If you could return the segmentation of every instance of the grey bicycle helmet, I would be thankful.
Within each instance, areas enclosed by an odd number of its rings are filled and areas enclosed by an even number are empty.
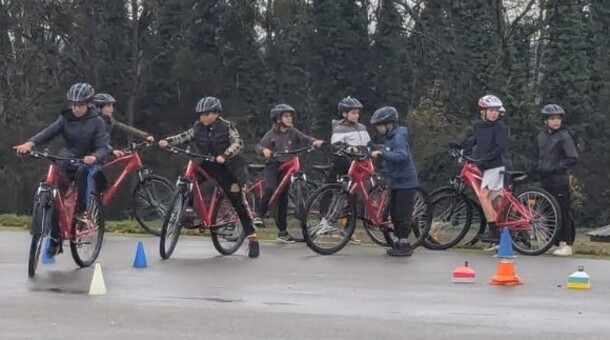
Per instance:
[[[564,109],[560,106],[556,104],[547,104],[542,108],[540,112],[542,116],[557,115],[561,115],[561,116],[565,115],[565,113]]]
[[[270,110],[270,118],[272,122],[275,122],[277,118],[281,116],[283,113],[288,112],[292,113],[293,115],[297,112],[296,111],[293,107],[287,104],[278,104]]]
[[[107,104],[111,104],[116,103],[116,99],[112,96],[110,94],[104,93],[98,93],[93,97],[93,101],[97,106],[101,107]]]
[[[370,123],[372,125],[382,124],[387,123],[394,122],[398,121],[398,112],[394,107],[390,106],[385,106],[376,110],[371,118]]]
[[[201,99],[200,99],[196,106],[196,113],[217,112],[221,112],[222,110],[222,105],[220,100],[214,97],[205,97]]]
[[[353,109],[363,109],[363,106],[359,100],[350,96],[348,96],[339,101],[338,106],[338,111],[340,115]]]
[[[95,94],[94,88],[90,85],[86,83],[77,83],[72,85],[68,91],[66,96],[68,101],[73,102],[87,102],[91,101]]]

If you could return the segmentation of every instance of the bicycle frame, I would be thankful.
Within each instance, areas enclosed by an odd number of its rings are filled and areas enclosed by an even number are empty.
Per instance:
[[[178,185],[182,184],[186,184],[188,190],[191,194],[193,199],[193,206],[202,222],[203,228],[208,229],[214,226],[216,221],[214,221],[216,209],[220,201],[218,197],[224,193],[215,185],[212,193],[212,197],[209,203],[206,203],[203,198],[201,190],[198,184],[198,176],[202,177],[204,181],[212,178],[209,174],[194,161],[190,159],[184,174],[179,180]]]
[[[366,218],[370,221],[373,226],[378,227],[390,225],[391,221],[385,218],[383,208],[387,205],[389,200],[388,195],[383,195],[378,201],[372,200],[367,189],[367,180],[371,179],[375,174],[375,170],[374,165],[371,159],[368,157],[361,159],[353,159],[350,165],[347,176],[349,180],[347,184],[347,190],[350,195],[356,195],[363,203]]]
[[[295,157],[285,162],[279,166],[278,171],[282,174],[281,179],[277,187],[274,191],[269,201],[270,206],[274,204],[279,198],[279,197],[286,189],[294,174],[300,171],[300,162],[298,157]],[[260,179],[247,190],[259,197],[262,197],[264,192],[264,179]]]
[[[138,151],[132,151],[127,154],[112,161],[104,165],[102,169],[106,169],[114,165],[119,164],[124,164],[124,169],[114,182],[104,193],[102,197],[102,203],[105,207],[112,199],[124,181],[131,173],[135,171],[143,168],[143,164],[139,155]]]
[[[67,197],[69,193],[74,196],[72,200],[62,196],[57,184],[62,175],[62,171],[56,164],[51,163],[48,169],[45,181],[40,184],[36,194],[40,194],[44,191],[47,191],[51,193],[53,198],[53,206],[60,233],[63,239],[70,239],[74,236],[78,236],[72,233],[73,216],[75,207],[77,193],[73,184],[72,183],[65,193]]]
[[[531,212],[520,202],[515,198],[511,191],[504,187],[503,187],[502,192],[501,201],[495,205],[496,215],[496,224],[507,227],[510,229],[518,229],[529,230],[532,217]],[[463,164],[460,171],[459,179],[474,191],[478,198],[480,191],[483,174],[476,166],[468,162],[463,161]],[[505,221],[502,215],[506,208],[506,207],[510,207],[522,218],[512,221]]]

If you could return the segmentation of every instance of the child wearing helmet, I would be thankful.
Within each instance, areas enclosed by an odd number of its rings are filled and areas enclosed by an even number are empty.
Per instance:
[[[240,154],[243,149],[243,141],[233,123],[224,119],[219,116],[222,110],[221,101],[214,97],[204,97],[196,104],[196,112],[199,118],[192,128],[180,134],[163,139],[159,141],[159,146],[165,148],[171,145],[183,144],[190,141],[194,142],[198,153],[214,157],[217,162],[213,163],[204,161],[199,165],[211,176],[215,179],[230,201],[240,220],[248,239],[248,257],[255,258],[259,256],[259,244],[250,214],[246,207],[243,192],[243,187],[246,181],[245,174],[245,162]]]
[[[501,198],[504,181],[503,171],[505,171],[505,162],[507,157],[508,141],[508,130],[504,124],[499,120],[503,111],[503,105],[500,99],[493,95],[487,95],[479,98],[478,105],[481,110],[481,120],[475,123],[470,147],[472,150],[472,158],[479,161],[476,164],[483,173],[483,177],[481,183],[481,189],[477,195],[486,219],[488,222],[486,232],[482,235],[477,238],[493,245],[486,250],[495,250],[500,238],[500,231],[495,222],[497,216],[492,202],[496,202]]]
[[[384,146],[382,150],[371,151],[371,157],[381,159],[381,173],[386,178],[391,191],[389,206],[395,234],[398,238],[398,243],[386,251],[388,256],[412,256],[413,250],[407,239],[412,229],[412,219],[416,189],[419,185],[417,174],[408,142],[408,131],[406,127],[398,125],[398,112],[394,107],[386,106],[376,110],[370,121],[380,135],[384,136]]]
[[[116,101],[114,97],[106,93],[99,93],[94,96],[93,101],[105,122],[107,131],[110,137],[115,128],[128,136],[141,140],[145,140],[149,142],[154,142],[155,140],[152,134],[143,131],[118,121],[114,117],[114,112]],[[116,149],[111,151],[115,157],[119,157],[123,156],[123,151]]]
[[[269,206],[269,201],[273,193],[277,186],[279,174],[279,166],[285,162],[296,156],[285,155],[272,158],[273,152],[288,151],[311,144],[317,147],[322,145],[323,141],[306,135],[294,127],[295,109],[287,104],[279,104],[271,109],[270,116],[273,126],[263,137],[256,147],[256,152],[267,160],[263,173],[265,186],[263,196],[257,210],[257,217],[254,224],[263,225],[262,217],[266,216]],[[277,241],[284,243],[295,243],[294,239],[287,231],[288,188],[279,196],[276,220],[278,231]]]
[[[533,171],[542,178],[541,184],[542,188],[550,192],[557,200],[560,206],[562,217],[562,221],[556,242],[557,249],[552,254],[558,256],[572,256],[572,246],[575,236],[575,227],[570,211],[571,200],[570,198],[569,169],[576,164],[578,157],[576,146],[568,131],[563,128],[563,120],[566,114],[561,106],[554,104],[547,104],[540,110],[544,123],[544,129],[536,136],[536,160],[533,167]]]
[[[107,155],[109,142],[104,122],[99,116],[96,108],[92,103],[94,92],[93,87],[86,83],[76,83],[70,87],[67,93],[67,99],[70,103],[70,108],[62,111],[58,119],[24,143],[13,147],[17,153],[22,154],[30,152],[35,145],[45,144],[61,134],[67,145],[58,152],[59,156],[70,158],[82,158],[84,164],[77,165],[67,162],[56,162],[70,180],[75,182],[77,190],[77,197],[75,209],[75,220],[79,223],[87,223],[88,219],[86,212],[87,206],[87,196],[88,181],[93,172],[97,171],[99,165]],[[55,223],[51,232],[51,241],[46,253],[50,257],[55,256],[60,246],[58,225]],[[66,190],[69,183],[60,182],[60,190]]]

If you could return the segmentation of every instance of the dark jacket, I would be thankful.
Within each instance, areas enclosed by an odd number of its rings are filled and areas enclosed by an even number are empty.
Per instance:
[[[232,123],[219,117],[215,123],[209,126],[205,126],[198,121],[194,124],[192,128],[180,134],[166,138],[170,145],[176,145],[185,143],[190,141],[194,141],[198,153],[216,157],[222,155],[226,160],[225,164],[228,170],[240,184],[244,184],[246,180],[245,163],[244,159],[239,154],[243,148],[243,142],[237,130]]]
[[[462,144],[466,150],[466,154],[470,153],[472,158],[481,161],[476,164],[482,171],[498,167],[504,166],[507,157],[508,141],[508,131],[505,125],[499,121],[490,122],[486,121],[478,121],[474,126],[471,136],[467,137]]]
[[[73,157],[80,158],[89,155],[95,156],[98,162],[102,162],[108,153],[109,140],[104,121],[99,116],[96,107],[89,107],[88,113],[81,117],[76,117],[70,109],[64,110],[56,121],[52,123],[30,139],[36,145],[44,144],[61,134],[65,141],[69,150]]]
[[[386,135],[384,142],[384,148],[381,155],[382,159],[382,167],[381,171],[391,189],[411,189],[419,186],[416,169],[412,157],[408,143],[408,132],[406,127],[402,126],[397,126]]]
[[[273,152],[285,152],[304,147],[311,144],[315,139],[306,135],[299,130],[293,127],[288,129],[284,132],[281,132],[280,129],[274,126],[275,127],[268,131],[257,145],[255,149],[258,154],[262,154],[263,148],[267,148]],[[284,156],[279,156],[274,160],[281,162],[285,162],[295,157],[294,155],[282,155]]]
[[[536,160],[534,163],[533,169],[536,174],[542,177],[542,180],[551,183],[568,183],[568,170],[578,161],[578,153],[574,142],[572,138],[566,130],[562,129],[555,131],[550,131],[546,129],[540,132],[536,138],[535,148],[536,156]]]

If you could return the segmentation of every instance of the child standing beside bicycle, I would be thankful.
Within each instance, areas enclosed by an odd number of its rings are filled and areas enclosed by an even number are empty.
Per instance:
[[[297,156],[285,155],[272,158],[274,152],[284,152],[311,144],[316,147],[320,147],[324,142],[306,135],[294,127],[294,121],[296,112],[294,108],[286,104],[279,104],[270,110],[270,116],[273,126],[264,136],[256,147],[256,152],[261,155],[267,160],[263,173],[265,186],[263,196],[257,210],[257,216],[254,220],[257,225],[263,225],[262,218],[266,215],[269,207],[269,202],[273,193],[277,186],[279,176],[281,175],[278,170],[281,164]],[[285,243],[294,243],[295,240],[287,231],[288,188],[281,193],[277,203],[277,212],[276,221],[278,229],[278,234],[277,241]]]
[[[571,201],[570,197],[569,170],[578,160],[578,155],[575,144],[571,136],[563,127],[565,112],[561,106],[554,104],[548,104],[542,108],[541,113],[544,123],[544,130],[540,132],[536,138],[536,160],[534,164],[533,171],[542,178],[542,188],[550,192],[557,200],[560,206],[562,217],[562,221],[556,243],[557,248],[552,254],[558,256],[572,256],[572,247],[575,237],[575,229],[570,210]]]
[[[500,239],[500,230],[496,223],[496,214],[494,203],[501,199],[504,182],[503,170],[505,171],[504,159],[508,148],[508,129],[500,120],[500,113],[504,106],[498,97],[491,95],[487,95],[480,98],[478,102],[482,120],[474,124],[473,133],[470,145],[464,148],[472,150],[472,158],[477,160],[477,166],[483,173],[480,190],[477,195],[487,222],[487,229],[483,235],[478,236],[479,240],[493,244],[485,250],[495,250]]]
[[[398,111],[393,107],[388,106],[377,109],[374,113],[370,121],[380,135],[384,136],[384,149],[372,151],[371,156],[375,158],[380,158],[382,162],[381,171],[387,181],[391,191],[390,202],[390,214],[394,228],[394,232],[399,242],[387,251],[388,256],[411,256],[414,250],[409,243],[408,237],[412,230],[414,204],[416,189],[419,185],[416,169],[412,158],[408,141],[408,132],[406,127],[398,125]]]
[[[243,142],[237,130],[232,123],[219,117],[222,107],[220,100],[214,97],[204,97],[197,103],[196,112],[199,118],[192,128],[180,134],[160,140],[158,146],[165,148],[171,145],[176,145],[194,141],[199,154],[215,157],[215,163],[204,161],[199,165],[215,179],[224,192],[234,208],[241,222],[248,239],[248,257],[255,258],[259,256],[259,244],[249,211],[246,207],[243,192],[243,188],[245,184],[245,162],[240,153],[243,148]]]

